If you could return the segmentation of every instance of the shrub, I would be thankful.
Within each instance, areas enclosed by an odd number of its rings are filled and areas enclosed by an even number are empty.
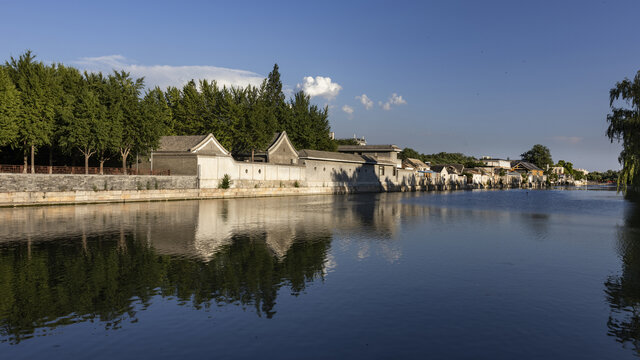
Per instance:
[[[294,187],[297,188],[301,187],[300,186],[299,182],[297,181],[294,182]]]
[[[228,174],[224,174],[223,178],[221,179],[219,183],[218,188],[223,189],[229,189],[231,184],[231,180],[229,175]]]

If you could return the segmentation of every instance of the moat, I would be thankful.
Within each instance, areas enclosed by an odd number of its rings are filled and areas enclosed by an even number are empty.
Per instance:
[[[478,190],[450,192],[393,193],[38,207],[0,208],[0,357],[10,359],[61,359],[76,358],[113,359],[207,357],[230,358],[270,357],[284,359],[313,358],[447,358],[536,359],[545,358],[622,359],[640,356],[640,207],[611,191],[561,190]]]

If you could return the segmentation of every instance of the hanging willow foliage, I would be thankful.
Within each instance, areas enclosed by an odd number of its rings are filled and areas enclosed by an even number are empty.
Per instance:
[[[623,148],[618,159],[623,166],[618,178],[618,190],[627,193],[627,186],[630,185],[637,190],[639,185],[640,171],[640,71],[638,71],[634,79],[630,80],[627,78],[620,82],[616,83],[615,87],[610,90],[610,105],[612,113],[607,115],[607,120],[609,124],[606,134],[612,142],[615,140],[622,143]],[[623,107],[614,106],[614,103],[622,103]]]

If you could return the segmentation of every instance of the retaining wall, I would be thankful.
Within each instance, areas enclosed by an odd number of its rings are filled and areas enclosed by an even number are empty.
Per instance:
[[[53,192],[33,191],[11,192],[0,192],[0,207],[13,206],[46,205],[93,203],[153,201],[235,198],[258,197],[334,194],[369,192],[381,192],[381,186],[360,186],[356,187],[322,187],[306,188],[302,187],[254,188],[210,189],[145,190],[118,190],[96,191],[61,191]]]
[[[23,192],[40,192],[95,191],[116,190],[132,190],[196,189],[198,184],[196,176],[170,176],[118,175],[73,175],[41,174],[0,174],[0,193]]]

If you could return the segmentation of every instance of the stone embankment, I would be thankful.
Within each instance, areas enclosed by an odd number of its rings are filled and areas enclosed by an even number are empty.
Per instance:
[[[0,206],[20,206],[120,202],[234,198],[334,194],[395,191],[427,191],[460,190],[478,188],[471,184],[467,186],[462,184],[446,185],[411,186],[362,185],[328,184],[324,186],[308,186],[303,182],[252,183],[252,187],[240,182],[227,189],[200,188],[196,176],[154,176],[90,175],[0,174]],[[509,188],[513,186],[498,185],[494,188]]]

